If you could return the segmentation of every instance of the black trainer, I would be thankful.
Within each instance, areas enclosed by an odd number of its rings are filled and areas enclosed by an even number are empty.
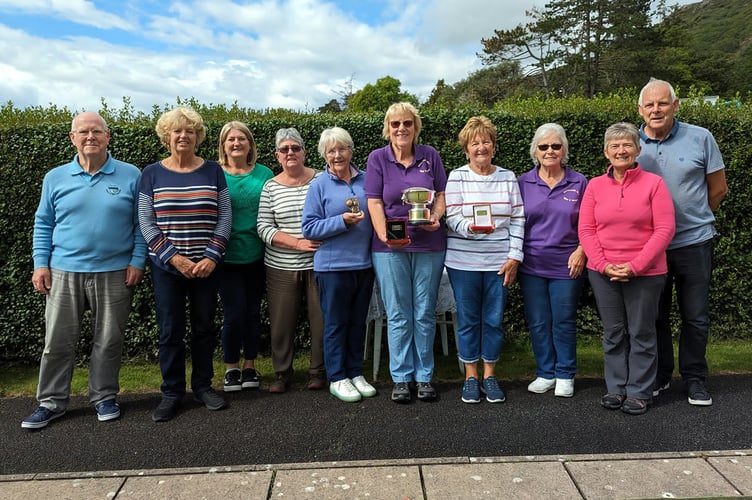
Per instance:
[[[410,389],[408,383],[404,382],[397,382],[394,386],[391,396],[392,401],[399,403],[409,403],[411,399]]]
[[[260,388],[260,379],[255,369],[251,368],[245,368],[242,372],[242,389],[251,388]]]
[[[232,368],[225,371],[224,390],[226,392],[236,392],[242,390],[241,377],[241,370],[238,368]]]
[[[206,390],[199,393],[194,393],[194,399],[198,402],[203,403],[206,407],[208,409],[213,411],[218,410],[225,408],[227,404],[226,400],[215,391],[211,388]]]
[[[652,393],[653,397],[655,397],[659,396],[661,392],[668,390],[670,387],[670,381],[661,381],[657,379],[656,380]]]
[[[691,379],[686,382],[687,386],[688,402],[693,405],[700,406],[708,406],[712,405],[712,397],[705,387],[704,382],[698,379]]]
[[[178,411],[180,405],[180,401],[176,399],[163,398],[158,406],[154,411],[152,415],[152,420],[155,422],[163,422],[168,421],[175,417]]]
[[[416,382],[417,392],[417,398],[422,401],[434,401],[437,397],[437,393],[433,386],[432,386],[430,382]]]

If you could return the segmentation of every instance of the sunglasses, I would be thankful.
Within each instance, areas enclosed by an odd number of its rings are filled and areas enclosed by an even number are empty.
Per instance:
[[[561,150],[563,145],[559,143],[555,143],[551,144],[540,144],[537,146],[538,150],[542,151],[546,151],[550,148],[555,151],[557,151]]]
[[[398,129],[402,124],[405,128],[409,128],[413,126],[413,120],[407,120],[401,121],[396,120],[388,122],[390,123],[391,128]]]
[[[283,146],[278,149],[279,153],[286,154],[290,151],[294,153],[298,153],[302,151],[303,150],[302,146],[296,145],[293,145],[289,146]]]

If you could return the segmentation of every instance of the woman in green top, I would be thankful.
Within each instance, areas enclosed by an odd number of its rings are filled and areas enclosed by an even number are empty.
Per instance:
[[[274,175],[267,166],[256,163],[257,153],[255,141],[249,128],[243,122],[231,121],[223,126],[219,138],[219,162],[224,170],[231,199],[233,217],[231,234],[220,276],[220,296],[223,304],[224,318],[221,337],[226,367],[224,387],[225,392],[239,391],[244,388],[259,388],[260,382],[255,366],[261,329],[260,306],[265,283],[264,246],[256,231],[259,200],[264,183]],[[241,347],[244,359],[242,372],[240,368]]]

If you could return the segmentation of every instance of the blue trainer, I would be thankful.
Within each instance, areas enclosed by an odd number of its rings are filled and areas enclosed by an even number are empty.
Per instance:
[[[476,377],[471,377],[466,379],[463,385],[462,390],[462,401],[465,403],[480,403],[480,389],[478,381]]]
[[[500,387],[496,378],[492,376],[484,379],[482,383],[481,391],[486,394],[486,400],[491,403],[500,403],[505,401],[505,394]]]
[[[97,413],[98,421],[107,421],[119,418],[121,413],[120,408],[118,404],[114,398],[99,402],[95,406]]]
[[[38,429],[46,427],[50,421],[62,416],[65,414],[65,410],[55,411],[40,405],[31,415],[22,421],[21,427],[29,429]]]

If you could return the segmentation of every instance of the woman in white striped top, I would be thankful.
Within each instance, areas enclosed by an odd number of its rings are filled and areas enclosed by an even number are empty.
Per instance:
[[[523,258],[522,248],[525,222],[523,204],[515,174],[509,170],[493,165],[496,140],[496,128],[487,117],[471,117],[459,135],[459,141],[468,159],[468,164],[453,170],[449,175],[446,188],[446,195],[448,237],[445,263],[457,303],[459,359],[464,363],[466,379],[462,392],[462,401],[466,403],[478,403],[483,392],[488,402],[501,403],[506,398],[494,375],[494,369],[499,358],[503,341],[502,321],[508,288],[515,282],[518,266]],[[482,373],[477,365],[482,361]]]
[[[310,184],[321,172],[305,166],[305,146],[300,134],[294,127],[277,131],[275,155],[283,171],[265,183],[259,205],[257,232],[266,245],[265,256],[268,310],[271,326],[271,339],[272,361],[276,376],[269,389],[271,393],[284,393],[289,387],[293,372],[293,361],[294,343],[299,314],[305,298],[311,337],[311,356],[308,389],[315,390],[323,388],[326,383],[323,352],[323,321],[313,269],[313,253],[318,249],[320,242],[303,238],[301,227],[303,206]]]

